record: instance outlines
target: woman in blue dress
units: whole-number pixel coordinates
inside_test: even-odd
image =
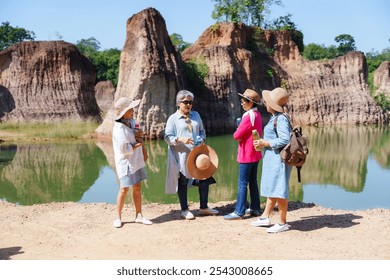
[[[261,182],[261,196],[267,197],[265,209],[260,218],[250,224],[256,227],[263,226],[267,226],[271,225],[270,216],[276,204],[278,205],[279,221],[267,229],[267,233],[274,233],[286,231],[290,227],[287,223],[286,219],[288,207],[289,187],[289,180],[292,167],[283,162],[279,154],[281,149],[289,142],[291,127],[288,117],[284,114],[284,107],[289,100],[289,96],[283,88],[276,88],[272,91],[264,90],[262,92],[263,98],[268,112],[273,115],[264,129],[264,139],[257,140],[253,141],[254,146],[264,148],[262,173]],[[277,125],[274,129],[274,122],[277,117]]]

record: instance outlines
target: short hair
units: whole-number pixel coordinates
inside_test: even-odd
[[[176,98],[176,104],[179,105],[182,100],[187,97],[191,97],[191,99],[194,99],[194,94],[187,90],[181,90],[177,93]]]

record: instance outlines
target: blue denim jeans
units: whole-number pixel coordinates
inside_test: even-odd
[[[258,162],[251,163],[240,163],[239,168],[238,191],[237,200],[235,209],[235,213],[241,216],[245,214],[247,195],[247,187],[249,184],[250,202],[250,208],[253,210],[260,210],[260,203],[259,190],[257,180]]]
[[[188,183],[189,179],[187,179],[181,172],[178,181],[178,191],[177,191],[181,208],[182,212],[183,211],[188,209],[188,202],[187,195]],[[204,184],[200,183],[198,187],[200,202],[200,209],[204,209],[208,208],[208,200],[209,188],[209,184]]]

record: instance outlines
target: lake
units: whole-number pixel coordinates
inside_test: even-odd
[[[301,172],[302,183],[297,183],[297,171],[293,168],[290,181],[290,201],[312,202],[318,205],[335,209],[358,210],[377,208],[390,208],[390,128],[383,126],[328,126],[324,127],[305,127],[304,132],[309,140],[309,155]],[[118,187],[114,166],[112,147],[110,142],[88,141],[5,144],[0,145],[0,200],[25,205],[70,201],[85,203],[101,202],[115,204]],[[230,135],[208,137],[207,144],[215,149],[219,157],[219,164],[215,177],[218,183],[210,187],[209,202],[231,201],[236,199],[238,174],[238,164],[236,160],[237,144]],[[167,144],[161,140],[145,142],[150,156],[147,165],[148,180],[143,183],[142,191],[144,203],[178,203],[177,195],[165,195],[165,180],[167,153]],[[198,202],[198,191],[192,187],[189,191],[189,201]],[[131,203],[131,196],[127,196],[127,203]],[[261,162],[259,168],[259,183],[261,174]],[[262,196],[261,201],[266,201]]]

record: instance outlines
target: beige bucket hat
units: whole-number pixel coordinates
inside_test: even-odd
[[[121,97],[115,102],[114,106],[116,115],[115,116],[115,120],[117,120],[121,119],[126,112],[130,109],[135,107],[139,105],[140,101],[140,99],[132,101],[132,100],[127,97]]]
[[[287,103],[289,99],[289,95],[285,89],[279,87],[277,88],[276,88],[271,91],[267,90],[263,90],[262,93],[264,99],[267,104],[274,110],[278,112],[284,112],[283,108]]]

